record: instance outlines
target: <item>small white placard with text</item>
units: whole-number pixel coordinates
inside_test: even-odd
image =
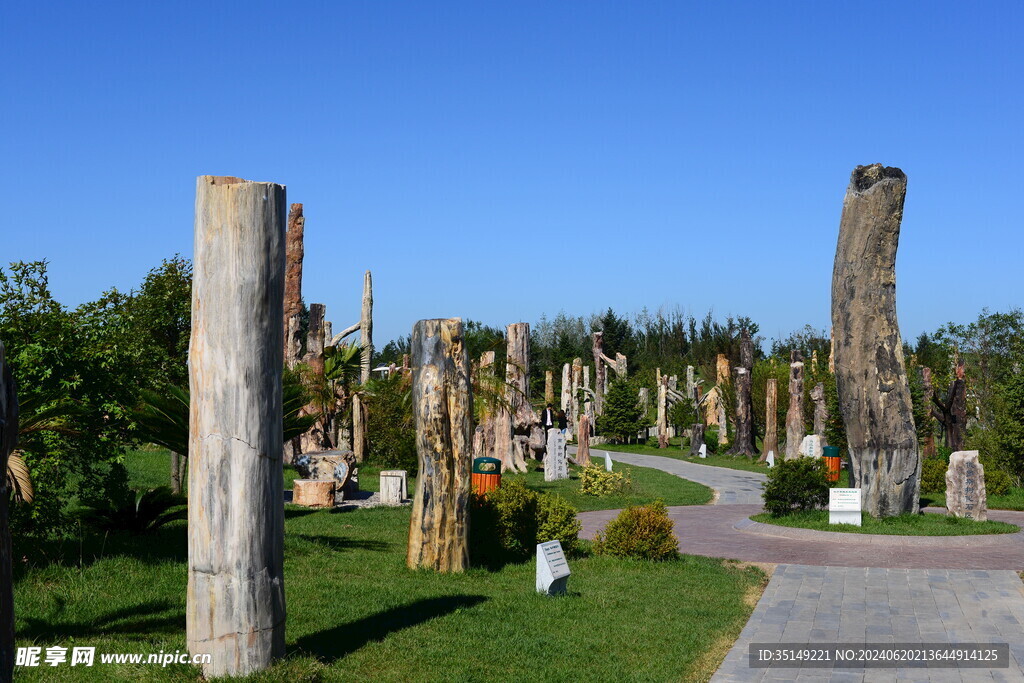
[[[536,573],[536,591],[549,595],[564,594],[566,590],[566,586],[570,571],[559,540],[537,544]]]
[[[844,524],[861,525],[861,488],[831,488],[829,496],[829,524]]]

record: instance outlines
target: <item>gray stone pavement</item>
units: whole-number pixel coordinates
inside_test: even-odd
[[[761,496],[762,484],[767,478],[764,474],[697,464],[666,457],[607,451],[591,448],[591,458],[603,458],[607,452],[614,462],[622,462],[627,464],[658,469],[707,486],[715,490],[719,494],[715,504],[721,505],[734,504],[761,504],[762,500]]]
[[[808,566],[779,564],[755,611],[711,682],[720,683],[785,680],[802,682],[821,681],[1024,681],[1024,586],[1015,571],[1002,570],[888,569]],[[750,643],[864,644],[921,643],[1009,643],[1011,667],[1002,669],[950,668],[878,668],[856,669],[805,668],[749,668],[748,653]]]

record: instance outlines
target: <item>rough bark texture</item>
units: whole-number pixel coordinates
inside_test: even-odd
[[[507,326],[506,332],[507,348],[505,404],[499,408],[495,417],[495,443],[496,457],[502,460],[503,471],[525,472],[527,468],[525,459],[530,453],[529,442],[532,425],[539,424],[539,420],[530,407],[528,390],[529,364],[529,323],[515,323]]]
[[[594,405],[594,413],[597,417],[603,414],[603,406],[604,396],[606,392],[606,370],[603,358],[603,332],[594,332],[592,336],[592,351],[594,359],[595,368]]]
[[[657,428],[658,444],[658,448],[667,448],[669,444],[668,427],[668,377],[662,374],[658,390]]]
[[[553,371],[547,370],[545,373],[545,386],[544,397],[545,407],[549,405],[554,407],[554,398]]]
[[[184,481],[185,471],[187,458],[182,457],[181,455],[175,452],[171,452],[170,456],[171,482],[172,493],[179,494],[182,492],[182,485]]]
[[[577,439],[577,446],[576,461],[579,466],[585,467],[591,464],[589,443],[590,445],[590,426],[589,419],[584,415],[579,418],[579,431]]]
[[[374,349],[373,342],[373,315],[372,278],[370,270],[364,273],[364,284],[359,328],[361,337],[360,342],[360,384],[364,384],[370,380],[371,374],[371,362]],[[355,393],[352,397],[353,420],[352,435],[352,446],[357,462],[364,462],[367,449],[367,442],[365,430],[365,420],[366,416],[361,393]]]
[[[814,434],[822,437],[822,446],[827,445],[825,437],[825,429],[828,418],[828,411],[825,393],[825,387],[823,382],[819,382],[813,388],[810,393],[810,397],[814,405],[813,426],[813,430]]]
[[[300,332],[302,308],[302,275],[304,252],[304,226],[303,203],[292,203],[289,211],[286,238],[286,260],[284,306],[284,359],[288,367],[293,367],[300,360],[301,346],[301,337]]]
[[[690,445],[690,457],[697,457],[699,454],[701,445],[704,444],[704,423],[694,423],[691,428]]]
[[[295,479],[293,483],[293,494],[292,503],[300,506],[321,508],[326,507],[333,507],[335,500],[335,491],[336,483],[333,479],[329,480],[313,479]]]
[[[804,365],[799,351],[793,350],[791,354],[789,381],[789,403],[786,421],[786,448],[785,459],[790,460],[800,457],[799,450],[802,441],[805,435],[805,429],[803,415],[803,385]]]
[[[719,389],[718,396],[716,422],[719,427],[718,438],[718,442],[720,447],[724,446],[729,444],[728,432],[728,424],[727,409],[724,389]],[[731,376],[730,363],[727,355],[723,354],[718,354],[716,360],[716,384],[720,387],[725,387],[731,383]]]
[[[572,364],[569,423],[569,428],[575,432],[578,432],[578,421],[581,413],[580,390],[583,385],[583,366],[581,358],[575,358]]]
[[[922,367],[921,370],[925,400],[934,400],[934,391],[932,379],[932,369],[927,367]],[[923,457],[934,457],[937,453],[935,437],[933,429],[929,429],[926,435],[923,447]]]
[[[572,391],[571,384],[571,365],[567,363],[563,365],[560,392],[560,409],[568,414],[571,408],[571,401],[570,399]],[[569,422],[571,427],[572,423],[572,419],[570,415]]]
[[[834,356],[839,403],[847,435],[854,485],[862,489],[862,508],[877,517],[918,511],[921,467],[895,303],[895,262],[907,180],[901,170],[874,165],[855,169],[844,201],[832,282],[832,319],[835,345]]]
[[[758,461],[763,462],[767,460],[767,455],[769,452],[778,453],[777,410],[777,380],[769,377],[766,381],[766,399],[765,432],[763,443],[763,451]]]
[[[932,394],[932,415],[943,427],[945,446],[956,452],[963,451],[966,428],[966,389],[964,360],[959,359],[955,368],[956,379],[951,383],[944,401]]]
[[[413,328],[411,347],[413,359],[412,395],[419,467],[413,504],[407,558],[408,568],[428,568],[441,572],[461,572],[469,566],[468,532],[469,528],[469,501],[471,485],[473,409],[468,357],[464,342],[462,324],[459,319],[420,320]]]
[[[245,675],[265,668],[285,653],[285,599],[283,569],[282,369],[286,202],[284,186],[202,175],[197,182],[192,300],[192,327],[189,354],[191,404],[190,409],[188,513],[189,568],[186,619],[189,652],[212,654],[212,663],[203,666],[204,676]]]
[[[325,305],[320,303],[313,303],[309,305],[308,328],[306,346],[306,353],[301,360],[315,375],[322,376],[324,372],[324,352],[325,342],[324,335]],[[326,426],[327,416],[322,415],[310,429],[299,437],[299,451],[293,454],[295,458],[301,453],[322,451],[329,447]],[[319,412],[319,405],[311,403],[302,409],[302,413],[307,415]]]
[[[751,456],[759,454],[756,446],[753,419],[753,407],[751,390],[753,361],[753,343],[748,331],[745,327],[741,333],[740,356],[740,364],[735,370],[736,375],[735,388],[736,401],[735,430],[736,441],[729,453],[733,455],[742,455]]]
[[[14,379],[6,362],[4,346],[0,340],[0,475],[0,506],[0,681],[6,683],[12,680],[15,660],[15,646],[11,536],[9,526],[9,509],[10,493],[6,477],[8,458],[17,443],[19,428],[19,420],[17,394]]]

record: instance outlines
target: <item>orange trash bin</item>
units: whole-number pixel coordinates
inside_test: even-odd
[[[489,457],[480,457],[473,460],[471,480],[473,493],[477,495],[483,495],[490,491],[500,488],[501,482],[501,460]]]
[[[826,479],[831,483],[837,482],[840,476],[841,464],[841,459],[839,455],[839,448],[832,446],[825,446],[823,450],[825,455],[823,455],[826,465]]]

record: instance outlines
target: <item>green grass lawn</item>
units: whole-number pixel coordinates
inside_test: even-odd
[[[999,509],[1024,511],[1024,488],[1011,487],[1007,493],[1002,495],[997,495],[989,494],[987,497],[987,505],[989,509]],[[946,503],[945,498],[945,492],[940,493],[922,493],[920,499],[922,506],[945,507]]]
[[[752,459],[742,456],[717,455],[709,454],[707,458],[689,457],[689,449],[684,450],[680,448],[678,439],[672,439],[668,448],[663,449],[643,444],[622,444],[618,445],[606,444],[594,446],[592,450],[604,450],[666,457],[698,464],[722,467],[739,470],[766,473],[769,469],[766,464],[756,462],[756,457]]]
[[[633,467],[619,462],[614,465],[615,470],[628,473],[632,482],[630,487],[619,495],[600,497],[581,494],[579,490],[578,468],[570,466],[570,479],[546,483],[538,462],[530,460],[528,464],[531,470],[525,474],[504,474],[505,478],[518,477],[525,478],[527,486],[538,491],[555,493],[561,496],[580,511],[615,509],[647,503],[660,499],[670,506],[707,504],[714,494],[710,488],[652,468]],[[132,485],[138,488],[150,488],[169,485],[170,469],[169,451],[163,450],[141,450],[128,453],[126,463]],[[362,464],[359,468],[359,484],[362,491],[378,491],[380,467]],[[300,476],[292,466],[285,466],[285,489],[292,489],[292,481]],[[410,492],[415,488],[415,473],[410,473],[408,485]]]
[[[286,658],[251,681],[615,680],[708,680],[748,618],[766,580],[761,570],[696,556],[662,564],[585,556],[571,560],[570,595],[550,599],[534,594],[534,563],[507,565],[495,572],[478,568],[457,576],[408,571],[403,564],[410,512],[407,507],[349,511],[310,510],[288,505],[286,509],[285,574],[288,613]],[[83,531],[82,536],[65,542],[14,547],[17,646],[95,646],[98,663],[91,668],[62,666],[17,669],[17,681],[196,681],[199,669],[181,665],[99,665],[98,654],[172,652],[185,649],[186,524],[178,521],[149,536],[103,535]],[[162,485],[166,460],[147,454],[130,462],[135,486]],[[645,492],[660,491],[659,485],[633,473]],[[568,496],[573,481],[555,486]]]
[[[866,513],[862,513],[862,526],[842,524],[829,525],[827,511],[809,511],[805,512],[795,512],[782,517],[773,517],[767,513],[755,515],[750,519],[767,524],[827,531],[867,534],[928,536],[959,536],[966,535],[1016,533],[1020,528],[1014,525],[995,521],[980,522],[937,514],[907,514],[889,518],[877,519]]]

